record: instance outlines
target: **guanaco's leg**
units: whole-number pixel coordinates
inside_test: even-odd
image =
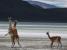
[[[19,36],[16,40],[17,40],[19,46],[21,47],[19,40]]]
[[[11,37],[12,45],[11,47],[14,47],[15,43],[15,38],[13,37]]]
[[[61,40],[58,40],[58,48],[60,44],[62,48],[62,45]]]
[[[59,42],[62,48],[62,44],[60,40]]]
[[[51,49],[53,45],[53,42],[51,42]]]
[[[57,42],[58,44],[57,49],[59,46],[59,41]]]

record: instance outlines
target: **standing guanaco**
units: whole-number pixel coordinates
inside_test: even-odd
[[[11,38],[12,44],[11,48],[12,47],[14,47],[15,43],[15,39],[17,41],[19,46],[21,47],[20,43],[19,42],[19,36],[17,31],[16,24],[17,24],[16,21],[13,21],[13,27],[12,25],[12,21],[10,16],[9,21],[9,29],[7,34],[5,34],[5,36],[9,34]]]
[[[61,37],[59,36],[54,36],[50,37],[49,32],[45,33],[47,34],[49,39],[50,39],[51,43],[51,49],[52,47],[54,42],[57,42],[58,44],[58,48],[60,43],[62,48]]]

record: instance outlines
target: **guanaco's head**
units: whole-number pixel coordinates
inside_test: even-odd
[[[15,28],[17,23],[15,19],[13,22],[13,25]]]
[[[48,35],[49,35],[49,32],[45,33]]]
[[[8,19],[11,20],[11,17],[9,15]]]

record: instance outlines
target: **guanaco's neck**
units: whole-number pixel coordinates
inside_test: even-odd
[[[13,28],[12,27],[12,21],[13,20],[9,19],[9,29]]]
[[[49,34],[47,34],[49,38],[50,40],[51,38]]]
[[[14,23],[13,28],[16,29],[16,23]]]

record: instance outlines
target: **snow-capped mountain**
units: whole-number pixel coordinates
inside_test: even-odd
[[[59,1],[52,1],[54,2],[47,0],[48,1],[44,0],[23,0],[26,1],[30,4],[34,6],[40,6],[40,7],[45,9],[48,8],[46,9],[51,8],[66,8],[67,6],[65,3],[67,3],[61,0],[61,2]]]
[[[22,21],[27,22],[31,22],[29,21],[34,22],[66,22],[67,24],[67,8],[54,8],[55,7],[59,7],[55,4],[57,3],[53,3],[52,5],[52,2],[45,2],[45,0],[42,1],[40,0],[37,1],[32,3],[28,3],[31,1],[29,0],[29,1],[15,0],[0,0],[0,21],[8,21],[8,16],[11,16],[13,18],[19,20],[17,21],[21,21],[24,22]],[[48,6],[48,8],[52,6],[53,8],[55,9],[44,9],[40,6],[40,2],[43,6],[45,5],[47,6],[43,8],[47,8]],[[23,18],[24,16],[24,20]],[[43,1],[44,1],[44,2],[43,3]],[[54,5],[53,6],[53,4],[54,4]],[[63,5],[62,4],[62,6],[63,6]],[[36,6],[38,7],[35,7]]]
[[[40,7],[45,9],[50,8],[58,8],[56,6],[45,3],[40,2],[36,1],[27,1],[28,3],[34,6],[40,6]]]

